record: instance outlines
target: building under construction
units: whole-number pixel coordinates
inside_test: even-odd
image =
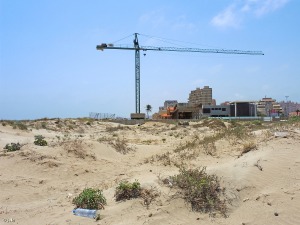
[[[212,105],[213,101],[212,96],[212,88],[211,88],[208,86],[204,86],[204,88],[203,89],[199,88],[196,88],[196,90],[192,90],[190,94],[189,95],[188,104],[191,106],[197,106],[201,107],[204,105]]]

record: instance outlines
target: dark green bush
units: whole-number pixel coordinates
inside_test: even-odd
[[[36,135],[35,138],[34,144],[40,146],[47,146],[47,141],[43,139],[46,138],[41,135]]]
[[[116,199],[116,201],[127,200],[129,200],[133,198],[137,198],[140,197],[141,193],[141,189],[142,190],[139,182],[136,180],[135,182],[131,183],[127,181],[124,181],[119,184],[119,186],[117,186],[115,195]]]
[[[86,188],[78,195],[80,196],[75,197],[72,202],[76,207],[77,208],[92,209],[96,210],[100,209],[104,209],[104,205],[106,205],[106,199],[103,194],[102,191],[102,190],[90,188]]]
[[[207,175],[205,167],[198,169],[189,169],[181,168],[179,174],[174,176],[170,178],[174,186],[180,189],[179,194],[182,195],[185,200],[190,203],[193,211],[208,213],[210,213],[210,215],[214,215],[218,212],[225,216],[226,216],[227,209],[225,195],[225,189],[220,187],[220,183],[219,178],[215,175]]]
[[[9,144],[5,144],[7,145],[3,148],[7,150],[7,152],[11,152],[16,151],[21,149],[21,144],[17,143],[13,143]]]

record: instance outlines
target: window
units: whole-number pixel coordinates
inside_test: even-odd
[[[204,108],[203,111],[203,113],[211,113],[211,112],[210,108]]]

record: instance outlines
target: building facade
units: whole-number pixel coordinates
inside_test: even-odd
[[[192,90],[190,94],[189,95],[188,102],[190,106],[194,106],[201,107],[204,105],[211,105],[213,104],[212,93],[212,88],[211,88],[208,86],[204,86],[204,88],[196,88],[196,90]]]
[[[276,116],[280,116],[283,112],[281,105],[278,103],[277,103],[275,99],[264,97],[266,98],[263,98],[258,102],[257,107],[258,113],[262,116],[272,116],[272,117]]]

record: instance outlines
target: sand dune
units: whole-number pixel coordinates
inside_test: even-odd
[[[17,224],[71,224],[172,224],[295,224],[299,224],[300,218],[300,125],[262,125],[257,127],[248,123],[240,125],[252,131],[248,137],[241,137],[237,134],[224,135],[204,143],[205,137],[217,135],[232,124],[215,122],[194,122],[186,126],[156,122],[149,122],[139,125],[122,125],[110,122],[91,121],[80,119],[56,120],[26,121],[27,130],[14,129],[12,124],[4,123],[0,124],[0,224],[12,223]],[[226,218],[217,214],[214,218],[208,214],[192,211],[190,205],[177,195],[176,189],[164,184],[163,179],[178,173],[180,164],[188,168],[206,167],[209,174],[215,174],[221,178],[221,185],[226,188],[226,194],[231,203]],[[104,210],[100,210],[101,220],[97,221],[87,218],[72,215],[72,199],[86,187],[101,188],[108,202]],[[118,202],[114,201],[115,188],[122,180],[133,181],[138,180],[143,187],[155,190],[159,194],[147,208],[141,198]],[[21,150],[6,153],[3,148],[7,143],[21,143]],[[43,135],[49,146],[38,146],[33,143],[35,135]],[[127,153],[122,154],[116,150],[117,141],[125,145]],[[275,131],[284,131],[288,133],[287,138],[273,136]],[[251,150],[243,152],[246,143],[253,144]]]

